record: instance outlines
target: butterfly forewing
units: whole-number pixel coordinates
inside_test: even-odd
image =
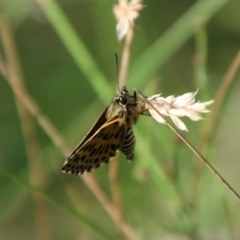
[[[100,165],[104,163],[108,163],[110,158],[116,155],[116,152],[119,147],[121,142],[124,135],[124,126],[122,121],[121,121],[116,117],[106,123],[99,129],[95,133],[92,137],[91,137],[82,145],[78,148],[70,155],[62,169],[64,171],[68,173],[77,174],[91,171],[92,168],[96,168],[100,166]]]
[[[109,106],[102,112],[102,113],[98,118],[94,125],[93,126],[88,133],[80,143],[75,149],[69,157],[72,157],[70,156],[75,154],[74,153],[78,151],[83,144],[93,136],[95,132],[103,126],[107,121],[106,113],[107,113]]]

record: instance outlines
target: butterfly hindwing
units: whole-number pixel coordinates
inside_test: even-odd
[[[104,124],[92,135],[88,139],[87,136],[91,133],[92,129],[89,133],[85,138],[68,158],[62,169],[65,172],[73,174],[77,174],[86,172],[90,172],[92,168],[98,168],[101,164],[109,162],[110,158],[115,157],[116,153],[119,148],[123,138],[125,134],[125,119],[120,117],[116,116]]]
[[[125,127],[124,137],[120,146],[119,150],[125,155],[126,159],[131,160],[133,160],[134,156],[134,150],[136,142],[134,134],[132,128],[130,124],[126,124]]]

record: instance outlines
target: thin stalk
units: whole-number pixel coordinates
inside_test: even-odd
[[[40,155],[40,146],[36,132],[35,125],[32,117],[16,95],[14,95],[15,102],[16,104],[21,126],[26,152],[28,163],[29,172],[29,176],[31,184],[44,188],[45,184],[45,175],[43,169],[42,163]],[[9,79],[12,79],[12,81],[19,81],[15,83],[19,85],[24,89],[24,81],[18,56],[16,46],[12,32],[9,24],[6,18],[2,12],[0,14],[0,26],[3,45],[4,50],[8,64]],[[44,239],[51,239],[47,209],[45,200],[39,195],[32,191],[32,195],[34,210],[35,236],[38,240]],[[18,73],[19,78],[14,78],[11,74],[10,68],[14,70],[13,71]]]
[[[143,101],[156,111],[156,113],[164,119],[167,126],[185,143],[198,158],[204,162],[204,163],[223,183],[238,200],[240,201],[240,196],[234,189],[224,178],[207,160],[207,159],[203,157],[203,155],[199,152],[173,127],[167,120],[157,109],[151,102],[147,100],[147,99],[142,93],[137,90],[136,90],[139,95]]]

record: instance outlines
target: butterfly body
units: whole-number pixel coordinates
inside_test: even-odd
[[[136,98],[136,93],[130,96],[125,86],[121,91],[117,93],[111,104],[105,109],[89,132],[82,141],[75,149],[67,159],[62,168],[63,172],[74,174],[81,174],[85,172],[90,172],[92,168],[97,168],[104,163],[108,163],[111,158],[115,156],[118,149],[125,155],[128,160],[132,160],[134,156],[135,138],[131,126],[137,122],[138,117],[143,111]]]

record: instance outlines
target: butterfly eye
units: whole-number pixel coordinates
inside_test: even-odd
[[[127,98],[125,97],[120,97],[119,100],[119,104],[124,105],[128,104],[127,103]]]

